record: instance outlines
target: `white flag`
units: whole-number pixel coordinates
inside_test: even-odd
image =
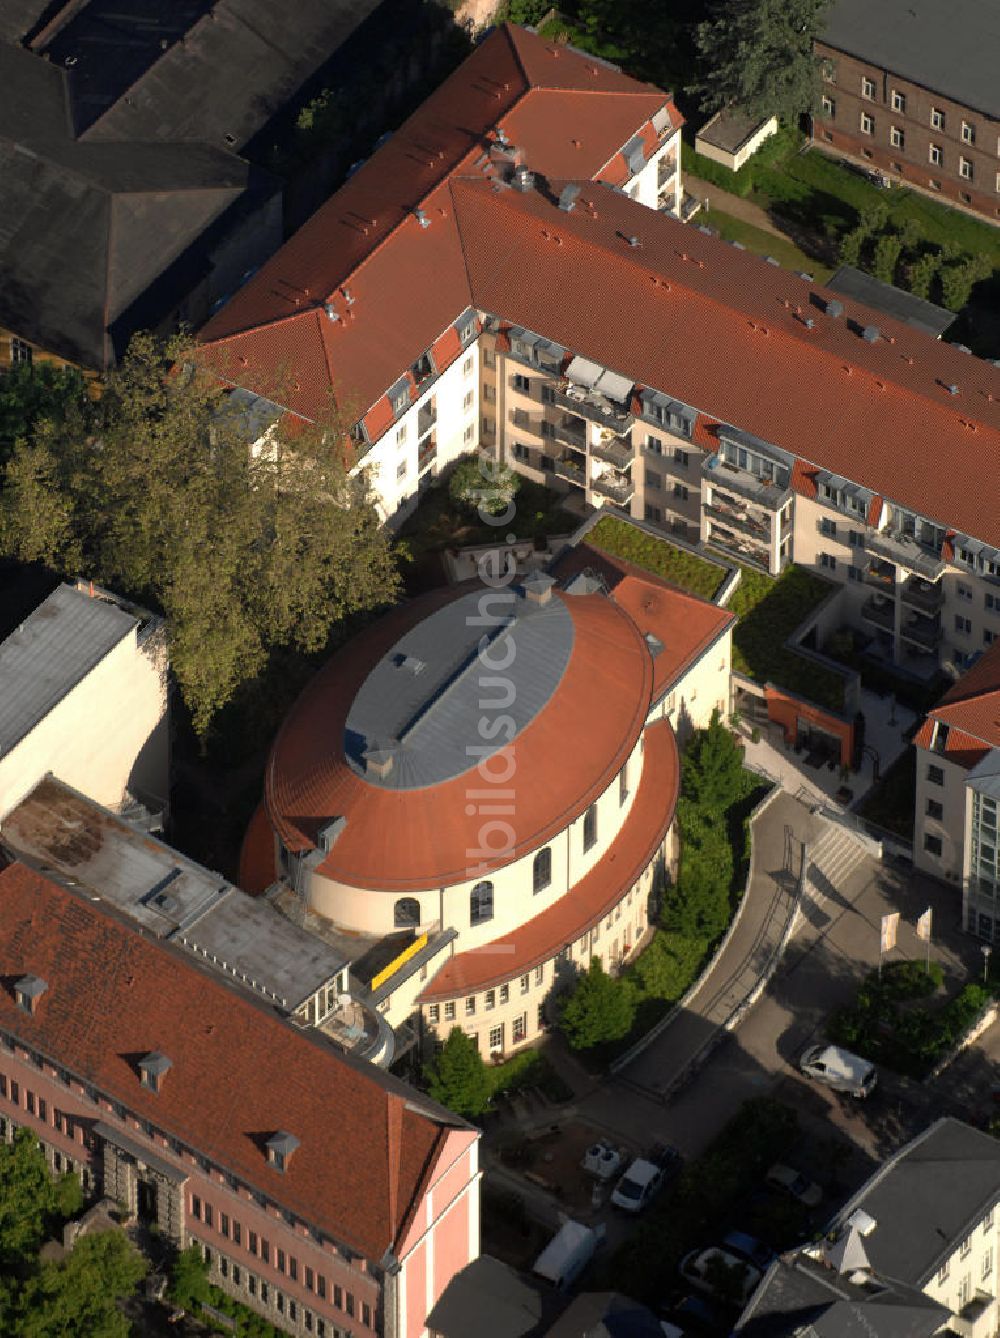
[[[892,950],[896,945],[897,929],[900,916],[897,911],[883,916],[881,920],[881,931],[880,948],[882,953],[886,953]]]
[[[931,940],[932,926],[932,908],[928,907],[926,911],[918,918],[916,925],[916,935],[920,940],[929,942]]]

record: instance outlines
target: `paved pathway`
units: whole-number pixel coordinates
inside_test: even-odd
[[[772,220],[766,210],[746,199],[685,172],[683,179],[685,192],[702,201],[706,212],[697,220],[711,226],[711,209],[713,205],[725,213],[761,230],[791,240]]]

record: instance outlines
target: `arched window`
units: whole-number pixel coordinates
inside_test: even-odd
[[[487,880],[477,883],[473,888],[470,894],[470,924],[474,926],[491,920],[493,916],[493,883]]]
[[[420,905],[417,899],[409,897],[405,897],[396,901],[394,908],[394,924],[396,928],[407,928],[417,926],[420,922]]]
[[[583,835],[583,846],[584,852],[589,851],[597,841],[597,804],[592,804],[584,814]]]
[[[533,863],[533,893],[537,894],[549,886],[551,882],[551,847],[546,847],[536,853]]]

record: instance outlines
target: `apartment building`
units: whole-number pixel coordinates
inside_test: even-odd
[[[926,719],[914,739],[917,759],[915,800],[914,865],[963,888],[962,920],[968,931],[992,943],[1000,931],[1000,862],[998,858],[998,803],[1000,799],[1000,643],[991,648],[946,694]]]
[[[162,821],[168,802],[169,739],[168,662],[163,620],[86,582],[58,586],[32,611],[17,622],[0,643],[0,818],[4,817],[49,771],[115,811],[142,811]]]
[[[774,1262],[733,1330],[742,1338],[793,1338],[806,1322],[817,1338],[839,1338],[854,1331],[875,1338],[929,1338],[933,1335],[960,1335],[964,1338],[993,1338],[998,1329],[997,1274],[1000,1239],[1000,1144],[989,1135],[950,1117],[936,1122],[888,1160],[830,1222],[824,1240]]]
[[[0,1135],[25,1126],[39,1138],[54,1171],[78,1171],[88,1192],[120,1201],[179,1248],[198,1243],[208,1261],[210,1281],[296,1338],[360,1338],[364,1334],[422,1338],[426,1317],[454,1274],[479,1253],[478,1132],[370,1064],[344,1056],[314,1030],[301,1030],[276,1014],[273,1008],[174,946],[143,933],[94,899],[18,862],[0,871],[0,969],[8,986],[0,993]]]
[[[823,35],[815,42],[823,72],[822,108],[814,119],[813,138],[822,147],[867,162],[896,180],[937,194],[996,221],[1000,216],[1000,87],[995,74],[1000,56],[1000,36],[986,6],[971,0],[835,0],[826,15]]]

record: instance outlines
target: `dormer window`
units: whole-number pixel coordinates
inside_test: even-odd
[[[296,1136],[286,1131],[278,1131],[267,1139],[266,1143],[268,1164],[280,1173],[284,1173],[293,1154],[299,1145],[300,1141]]]
[[[164,1077],[172,1066],[172,1061],[166,1056],[159,1052],[150,1052],[139,1061],[139,1067],[142,1087],[157,1094],[161,1089]]]
[[[468,342],[473,338],[475,331],[475,321],[469,321],[460,328],[460,341],[464,344]]]
[[[46,981],[34,975],[25,975],[16,981],[14,987],[16,1000],[19,1008],[27,1014],[32,1015],[36,1012],[39,1000],[48,988]]]

